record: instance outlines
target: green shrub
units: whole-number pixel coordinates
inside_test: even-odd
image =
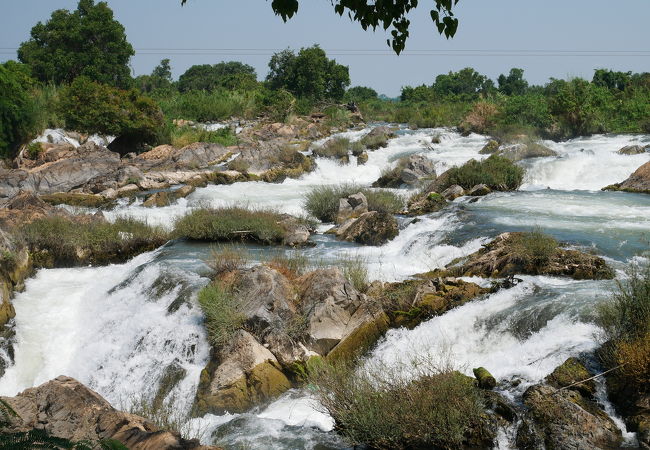
[[[284,228],[278,224],[283,218],[281,214],[266,210],[251,210],[239,207],[226,207],[217,209],[204,208],[195,210],[176,221],[173,233],[175,237],[195,240],[219,242],[238,241],[252,241],[268,244],[281,242],[285,234]]]
[[[628,279],[618,283],[618,287],[608,300],[601,303],[598,308],[596,322],[603,329],[604,350],[601,354],[607,367],[621,366],[613,375],[621,380],[621,384],[635,388],[639,392],[650,392],[650,264],[643,267],[631,267],[628,272]]]
[[[36,133],[37,111],[36,106],[30,94],[30,79],[24,72],[21,64],[11,62],[0,65],[0,157],[6,157],[13,158],[21,145],[28,141]]]
[[[351,144],[349,139],[345,138],[338,137],[329,140],[325,142],[322,146],[313,149],[313,154],[319,157],[334,158],[338,159],[346,157],[351,149]]]
[[[470,189],[474,186],[480,184],[484,184],[493,190],[515,190],[521,185],[524,175],[524,169],[516,165],[508,159],[497,155],[491,155],[490,157],[482,161],[471,160],[460,167],[451,168],[446,174],[444,183],[438,189],[443,190],[450,186],[455,184],[459,185],[465,189]]]
[[[362,444],[381,449],[424,448],[462,448],[467,435],[481,420],[484,409],[480,393],[471,378],[450,370],[423,370],[422,376],[412,381],[395,370],[380,366],[366,366],[357,370],[350,361],[331,364],[323,363],[312,369],[309,378],[320,404],[324,406],[335,421],[338,432],[352,445]]]
[[[256,116],[259,109],[256,102],[256,91],[246,92],[218,89],[212,92],[200,91],[191,91],[183,93],[175,92],[169,95],[155,97],[166,118],[171,119],[183,119],[204,122],[218,121],[227,119],[231,117],[252,118]]]
[[[209,340],[212,345],[219,347],[229,342],[235,332],[243,326],[244,318],[242,314],[238,311],[236,298],[229,290],[217,283],[213,282],[201,290],[198,295],[198,300],[205,317],[205,325],[208,332]]]
[[[123,261],[139,253],[155,249],[168,240],[168,234],[164,230],[133,219],[119,219],[112,223],[95,221],[85,222],[77,222],[61,217],[46,217],[32,222],[23,226],[18,234],[34,254],[35,263],[44,267],[59,266],[71,266],[83,264],[103,264]]]
[[[78,77],[69,85],[60,92],[59,110],[66,123],[67,127],[81,132],[107,134],[117,136],[116,140],[110,145],[114,147],[123,142],[128,142],[128,151],[134,151],[140,148],[145,143],[153,144],[157,143],[159,129],[163,126],[163,117],[159,107],[153,100],[140,94],[136,89],[126,91],[97,83],[85,77]]]
[[[512,249],[517,258],[525,264],[534,267],[540,267],[548,264],[558,252],[559,244],[556,239],[551,236],[544,233],[539,229],[532,230],[534,231],[518,233],[512,241]]]
[[[234,159],[228,163],[228,169],[231,170],[237,171],[241,173],[247,173],[250,167],[250,163],[247,161],[239,157]]]
[[[368,201],[368,207],[370,211],[376,211],[392,213],[398,213],[404,208],[404,199],[396,193],[385,190],[372,189],[360,187],[353,184],[344,184],[335,186],[320,186],[313,189],[307,193],[304,199],[304,206],[308,213],[323,222],[331,222],[335,221],[338,211],[340,198],[344,198],[356,193],[361,192],[365,195]]]
[[[186,127],[172,127],[170,138],[170,144],[177,148],[181,148],[196,142],[210,143],[214,143],[226,146],[237,145],[237,139],[230,128],[223,128],[213,131],[209,131],[205,129],[185,126]]]

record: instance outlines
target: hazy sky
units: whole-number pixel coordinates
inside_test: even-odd
[[[135,75],[149,73],[162,58],[170,57],[175,77],[194,64],[214,63],[224,60],[239,60],[255,66],[260,79],[266,75],[268,61],[272,53],[288,47],[297,48],[317,43],[339,62],[349,66],[353,85],[366,85],[390,96],[398,95],[402,85],[431,84],[437,74],[470,66],[494,79],[512,67],[525,68],[525,76],[531,83],[544,83],[551,77],[581,76],[590,79],[595,68],[605,67],[626,71],[650,71],[650,25],[650,0],[627,0],[615,3],[610,0],[461,0],[456,11],[460,24],[456,37],[448,41],[437,34],[428,14],[432,0],[421,0],[418,10],[411,14],[411,36],[407,44],[407,54],[395,57],[386,45],[387,34],[383,31],[365,32],[348,18],[335,15],[330,0],[302,0],[299,13],[286,24],[272,12],[270,0],[189,0],[186,6],[180,7],[180,0],[107,0],[118,20],[125,26],[128,38],[137,51],[131,65]],[[0,60],[15,59],[15,48],[29,37],[29,31],[36,22],[47,20],[53,10],[60,8],[75,9],[77,0],[0,0]],[[191,51],[187,49],[212,49],[208,51]]]

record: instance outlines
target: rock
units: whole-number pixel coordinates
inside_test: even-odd
[[[539,157],[557,156],[556,152],[541,144],[533,142],[526,143],[518,143],[502,146],[498,150],[497,154],[509,159],[514,162],[520,161],[524,159]]]
[[[436,134],[432,136],[431,143],[434,144],[440,144],[441,142],[441,136],[440,134]]]
[[[443,209],[447,204],[447,200],[441,195],[432,191],[431,193],[422,193],[415,196],[410,199],[409,200],[405,214],[410,216],[429,214]]]
[[[129,196],[133,195],[139,191],[141,189],[135,184],[127,184],[117,190],[118,196],[121,197]]]
[[[489,371],[483,367],[475,368],[473,370],[474,375],[478,381],[479,388],[490,390],[494,389],[496,386],[496,381]]]
[[[541,249],[546,253],[535,256],[535,249],[522,249],[521,239],[525,236],[521,233],[502,233],[480,250],[468,256],[464,263],[449,269],[450,274],[458,276],[506,277],[518,274],[566,276],[576,279],[610,279],[614,278],[614,273],[602,258],[597,256],[575,250],[566,250],[558,247]],[[535,261],[536,257],[543,258]]]
[[[467,195],[472,196],[484,196],[492,192],[492,191],[487,185],[483,184],[480,184],[475,186],[471,189]]]
[[[202,373],[196,399],[197,415],[203,415],[207,413],[217,414],[232,413],[243,413],[255,405],[263,401],[277,396],[290,388],[291,384],[281,370],[278,361],[272,353],[256,340],[254,336],[243,330],[239,330],[225,347],[217,352],[208,366]]]
[[[359,165],[363,165],[367,163],[368,159],[368,153],[365,151],[364,150],[357,158],[357,164]]]
[[[371,185],[374,187],[386,187],[397,188],[404,184],[411,185],[415,185],[425,179],[430,180],[435,180],[436,176],[434,164],[430,159],[422,155],[411,155],[399,160],[396,167],[384,174]]]
[[[337,214],[336,223],[341,224],[352,218],[358,217],[368,212],[368,201],[363,193],[360,192],[352,195],[346,198],[341,198],[339,201],[339,209]]]
[[[310,244],[309,237],[314,230],[304,222],[290,215],[284,215],[285,217],[279,223],[285,231],[282,242],[282,244],[292,247],[302,247]]]
[[[567,387],[578,392],[586,398],[592,398],[596,391],[595,381],[591,380],[578,384],[577,383],[592,377],[592,375],[586,368],[577,358],[571,357],[558,367],[549,375],[544,379],[548,384],[558,389]],[[575,386],[570,386],[575,384]]]
[[[111,188],[101,191],[99,195],[103,197],[107,200],[114,200],[118,197],[118,193],[116,189]]]
[[[174,191],[173,190],[174,197],[178,199],[180,198],[184,198],[188,196],[193,193],[196,189],[195,187],[190,185],[186,185]]]
[[[59,205],[64,204],[74,206],[93,208],[97,208],[109,205],[112,201],[107,201],[107,198],[101,195],[77,193],[58,193],[54,194],[46,194],[39,197],[45,202],[52,205]]]
[[[630,145],[622,147],[620,150],[617,151],[618,154],[623,155],[633,155],[642,154],[647,152],[650,151],[650,145],[643,146],[639,145]]]
[[[535,427],[538,428],[547,448],[602,449],[613,448],[619,448],[622,441],[621,432],[611,418],[595,404],[583,398],[578,392],[571,390],[558,391],[553,387],[546,385],[535,385],[526,390],[523,397],[524,404],[528,407]]]
[[[630,192],[645,193],[650,193],[650,161],[640,167],[626,180],[620,183],[603,188],[603,190],[614,190]]]
[[[386,126],[379,126],[374,128],[366,135],[359,141],[370,150],[376,150],[380,148],[388,146],[388,140],[396,136],[392,129]]]
[[[201,446],[197,440],[185,440],[176,432],[161,430],[144,418],[116,410],[98,394],[70,377],[61,376],[37,387],[28,389],[14,397],[1,397],[16,413],[16,416],[9,416],[9,424],[0,428],[0,432],[8,433],[23,432],[38,429],[45,431],[48,435],[74,441],[86,440],[92,442],[108,439],[113,439],[134,450],[146,450],[150,449],[173,450],[193,449],[200,450],[216,449],[216,447]]]
[[[457,198],[465,195],[465,191],[464,190],[461,186],[457,185],[452,185],[443,191],[441,194],[446,200],[451,201],[455,200]]]
[[[364,245],[383,245],[397,236],[399,232],[397,222],[395,218],[392,214],[386,212],[370,211],[359,216],[353,223],[346,227],[345,232],[338,236],[343,240],[354,242]]]
[[[143,207],[160,207],[169,206],[171,202],[171,197],[167,191],[161,191],[150,195],[147,197],[143,203]]]
[[[487,144],[479,151],[479,154],[492,154],[498,151],[500,145],[497,141],[492,139],[493,140],[489,140]]]

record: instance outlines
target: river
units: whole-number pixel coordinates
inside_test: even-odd
[[[167,397],[180,412],[189,410],[201,371],[208,361],[209,348],[194,294],[208,282],[208,270],[203,262],[211,250],[207,245],[176,241],[116,266],[42,270],[26,282],[26,289],[15,296],[15,358],[0,381],[0,395],[12,395],[62,374],[72,376],[100,393],[118,408],[127,408],[131,402],[157,394],[161,380],[172,367],[181,371],[181,379]],[[617,135],[582,138],[560,143],[546,142],[559,156],[533,159],[521,163],[528,170],[522,187],[516,192],[494,193],[473,202],[463,197],[444,210],[415,220],[402,219],[399,237],[381,247],[364,247],[335,241],[328,235],[315,235],[316,246],[302,251],[311,259],[336,263],[337,258],[354,256],[366,261],[371,279],[397,280],[450,263],[455,258],[473,253],[498,233],[539,227],[565,244],[589,250],[605,257],[623,278],[625,266],[648,247],[650,224],[650,195],[599,191],[603,186],[622,181],[649,159],[648,154],[628,156],[614,153],[625,145],[650,143],[650,136]],[[615,286],[613,281],[578,281],[540,276],[524,276],[521,284],[467,304],[410,329],[390,330],[368,356],[369,361],[399,367],[410,358],[440,354],[443,348],[468,375],[473,367],[486,366],[502,384],[502,393],[516,400],[525,388],[541,380],[568,357],[591,351],[597,346],[597,327],[592,323],[594,307]],[[476,157],[488,138],[475,134],[465,137],[445,129],[401,130],[385,149],[370,152],[366,165],[357,165],[355,159],[343,167],[333,160],[317,159],[317,169],[297,180],[290,179],[281,184],[252,182],[207,187],[168,207],[151,209],[125,202],[106,214],[110,221],[126,214],[165,226],[195,207],[237,205],[270,208],[293,214],[303,214],[302,197],[311,187],[348,182],[367,186],[400,157],[418,152],[435,161],[437,173]],[[192,433],[227,448],[340,448],[345,445],[332,431],[333,422],[304,390],[291,390],[268,405],[243,414],[216,416],[208,414],[189,423]],[[269,249],[249,245],[250,254],[262,257]],[[368,130],[343,133],[352,140],[361,138]],[[441,144],[429,145],[434,134],[441,136]],[[508,437],[500,439],[499,448],[508,448]]]

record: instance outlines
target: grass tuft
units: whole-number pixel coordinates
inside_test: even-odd
[[[470,160],[462,166],[449,169],[441,178],[445,177],[445,182],[439,186],[439,190],[441,191],[452,185],[459,185],[467,190],[479,184],[484,184],[493,190],[516,190],[522,183],[525,171],[508,159],[497,155],[493,155],[482,161]]]
[[[244,317],[239,311],[237,307],[237,300],[231,291],[218,283],[213,282],[198,292],[198,300],[205,317],[205,326],[208,333],[210,343],[217,347],[223,346],[230,341],[234,333],[242,327],[244,322]]]
[[[404,207],[404,199],[399,195],[390,191],[366,188],[351,184],[344,184],[335,186],[322,186],[316,187],[306,194],[304,201],[304,207],[312,216],[324,222],[331,222],[335,221],[338,211],[340,198],[344,198],[356,193],[361,192],[365,195],[368,201],[368,207],[370,211],[388,212],[393,214],[402,211]]]

